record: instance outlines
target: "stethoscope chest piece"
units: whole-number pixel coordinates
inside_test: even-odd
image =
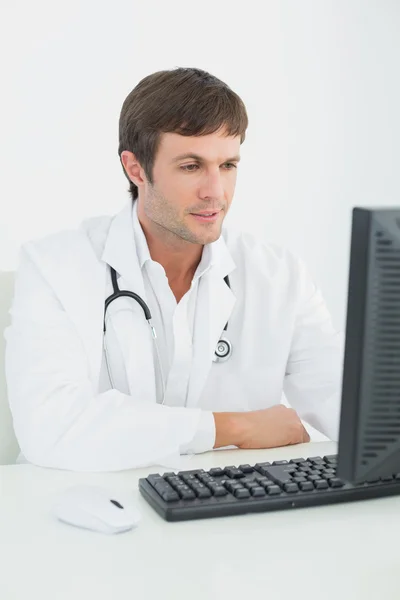
[[[217,344],[214,355],[213,360],[215,362],[223,362],[229,359],[232,353],[232,344],[226,339],[220,339]]]

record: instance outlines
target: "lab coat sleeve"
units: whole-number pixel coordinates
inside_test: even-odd
[[[181,454],[196,454],[211,450],[215,446],[216,432],[215,420],[212,411],[203,411],[197,426],[196,432],[192,440],[187,444],[181,445],[180,450]]]
[[[284,393],[289,403],[299,414],[300,418],[332,440],[338,440],[341,399],[341,391],[344,349],[344,333],[336,330],[333,325],[331,317],[320,290],[313,281],[302,259],[295,259],[295,263],[293,272],[296,289],[295,294],[298,300],[291,346],[287,364],[284,385]]]
[[[11,311],[11,325],[6,330],[6,375],[9,401],[17,439],[24,457],[30,462],[39,466],[82,471],[115,471],[153,464],[169,464],[178,458],[181,451],[196,446],[196,434],[201,435],[197,440],[197,449],[206,450],[201,433],[206,418],[210,430],[210,414],[206,415],[200,409],[171,407],[148,403],[113,389],[99,394],[93,392],[96,387],[90,379],[88,365],[83,345],[65,310],[24,246],[21,251],[19,268],[16,275],[14,299]]]

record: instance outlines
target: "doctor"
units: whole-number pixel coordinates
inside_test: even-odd
[[[244,448],[265,448],[309,441],[300,417],[334,440],[338,433],[343,336],[334,330],[324,300],[303,263],[283,248],[255,239],[252,235],[222,227],[234,194],[241,147],[248,124],[244,103],[226,84],[200,69],[179,68],[146,76],[130,93],[123,104],[119,125],[119,155],[130,186],[131,199],[118,215],[89,219],[77,231],[65,231],[22,246],[10,322],[7,332],[6,371],[10,404],[23,459],[45,467],[92,471],[119,470],[155,463],[180,453],[197,453],[228,445]],[[248,209],[259,219],[260,201],[248,197]],[[280,405],[283,392],[294,409]]]

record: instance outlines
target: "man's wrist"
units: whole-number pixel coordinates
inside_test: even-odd
[[[215,429],[216,431],[214,448],[218,448],[233,445],[240,447],[245,436],[246,422],[246,413],[234,412],[219,412],[217,413],[213,413],[215,424]]]

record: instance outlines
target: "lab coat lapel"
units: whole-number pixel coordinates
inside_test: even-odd
[[[117,300],[110,304],[108,311],[108,317],[112,320],[113,326],[122,354],[126,369],[126,376],[130,394],[139,400],[155,402],[156,397],[155,374],[153,356],[153,341],[150,328],[146,319],[142,308],[134,299],[125,297]],[[113,267],[119,276],[118,283],[120,290],[127,290],[136,293],[147,303],[142,273],[137,256],[132,221],[132,205],[131,203],[115,217],[109,231],[102,258],[109,266]]]
[[[193,340],[193,366],[192,373],[188,388],[187,401],[187,406],[192,407],[196,406],[209,374],[212,365],[216,346],[226,324],[230,319],[236,300],[234,293],[226,284],[224,277],[232,272],[236,266],[227,248],[223,237],[221,236],[214,247],[216,262],[200,279],[196,307]],[[229,339],[229,322],[227,335]]]
[[[132,206],[130,202],[122,211],[115,216],[109,230],[102,257],[103,261],[115,269],[117,273],[129,287],[123,289],[128,289],[139,295],[144,299],[145,292],[143,279],[140,266],[137,257],[133,231],[132,218]],[[122,289],[122,285],[118,282],[120,289]]]

